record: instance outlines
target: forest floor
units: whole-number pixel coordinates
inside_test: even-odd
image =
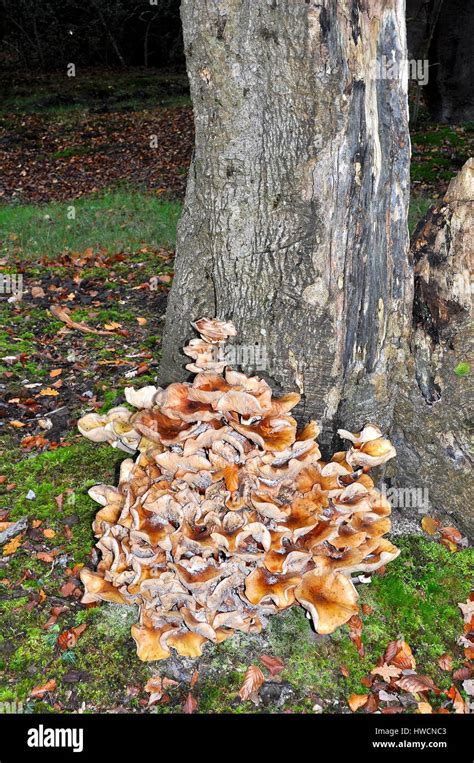
[[[315,636],[301,608],[273,617],[261,635],[237,636],[218,646],[207,646],[203,657],[146,664],[138,661],[129,631],[137,613],[117,605],[82,606],[79,568],[90,560],[94,542],[91,525],[96,509],[86,490],[96,482],[114,483],[122,454],[84,440],[76,431],[76,418],[91,410],[102,412],[125,401],[122,389],[155,381],[167,294],[172,281],[175,234],[192,146],[193,128],[185,78],[176,72],[163,75],[139,70],[122,74],[90,71],[70,82],[56,76],[9,80],[7,97],[0,109],[0,276],[23,276],[21,299],[4,292],[0,300],[0,541],[7,522],[20,522],[17,533],[0,545],[0,702],[22,703],[27,712],[323,712],[374,712],[414,712],[418,711],[459,712],[465,710],[473,689],[471,669],[467,662],[474,654],[460,606],[470,594],[473,553],[456,529],[444,529],[425,519],[417,534],[395,537],[402,555],[368,585],[360,584],[361,618],[330,637]],[[473,152],[473,125],[445,126],[423,123],[413,133],[411,227],[443,194],[450,179]],[[413,649],[417,674],[433,682],[401,690],[391,677],[372,672],[389,644],[401,638]],[[266,677],[255,703],[242,701],[238,693],[247,668],[258,664]],[[153,675],[175,680],[151,706],[144,686]],[[78,329],[68,325],[69,318],[82,326]]]

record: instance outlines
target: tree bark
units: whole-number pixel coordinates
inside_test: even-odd
[[[451,183],[441,204],[430,209],[413,234],[411,248],[414,264],[414,280],[413,327],[411,339],[411,354],[407,356],[406,376],[398,394],[391,437],[397,448],[396,483],[401,486],[416,486],[427,490],[430,510],[452,514],[469,534],[474,535],[474,514],[472,465],[472,404],[474,389],[468,361],[473,357],[473,331],[471,297],[471,274],[473,270],[474,192],[474,160],[470,159]]]
[[[412,279],[408,256],[407,217],[409,177],[409,146],[406,81],[374,78],[374,61],[401,61],[406,57],[404,0],[206,0],[183,0],[181,9],[186,57],[195,117],[196,141],[183,214],[179,224],[175,276],[168,305],[160,379],[163,384],[187,377],[181,348],[190,335],[190,321],[206,315],[235,321],[239,344],[264,346],[268,365],[260,372],[277,392],[299,389],[303,398],[295,414],[302,420],[316,418],[323,424],[322,447],[334,446],[334,432],[339,425],[355,429],[370,419],[385,429],[390,425],[411,325]]]

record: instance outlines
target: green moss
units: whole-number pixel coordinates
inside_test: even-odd
[[[124,453],[112,449],[107,445],[98,445],[82,440],[67,447],[45,452],[16,462],[8,450],[0,460],[0,473],[7,475],[8,482],[16,484],[16,488],[8,494],[13,507],[10,518],[15,519],[25,516],[43,521],[43,525],[56,531],[55,546],[60,545],[64,553],[70,554],[69,563],[85,562],[93,544],[91,524],[98,507],[87,495],[88,488],[100,482],[113,484],[119,464],[126,457]],[[29,552],[20,549],[12,558],[9,567],[3,570],[3,577],[10,577],[11,570],[21,571]],[[72,538],[68,539],[64,536],[64,518],[71,514],[76,515],[76,522],[71,528]],[[36,571],[45,572],[44,564],[34,559],[30,561]],[[63,494],[63,508],[59,509],[55,498]],[[32,500],[25,498],[31,489],[36,497]]]
[[[362,615],[365,656],[361,657],[350,639],[347,625],[328,637],[315,636],[303,609],[296,607],[270,618],[267,629],[258,635],[238,634],[218,646],[206,645],[202,659],[184,661],[189,675],[198,668],[200,678],[193,692],[199,703],[199,712],[226,713],[282,712],[285,706],[256,707],[250,702],[241,703],[238,692],[249,664],[261,665],[259,657],[264,653],[281,657],[285,667],[280,679],[289,683],[293,692],[286,706],[295,712],[311,712],[316,696],[324,699],[326,711],[345,708],[349,693],[366,693],[361,680],[374,666],[390,640],[402,637],[411,645],[419,672],[430,675],[441,688],[449,688],[450,676],[438,667],[437,658],[446,651],[453,656],[455,668],[462,664],[462,650],[455,642],[462,631],[462,620],[457,604],[468,596],[474,562],[472,548],[453,554],[435,541],[416,536],[396,539],[403,552],[382,576],[374,575],[371,585],[359,585],[361,603],[369,606],[371,613]],[[8,699],[25,701],[34,686],[54,677],[58,685],[53,698],[67,706],[70,686],[61,679],[71,669],[85,674],[74,686],[75,697],[88,708],[108,710],[119,705],[131,712],[142,709],[130,686],[144,699],[143,688],[151,673],[174,676],[167,662],[151,664],[139,662],[129,630],[137,615],[135,608],[107,605],[81,610],[74,604],[48,633],[42,628],[50,612],[48,603],[27,609],[28,591],[41,587],[49,597],[65,579],[49,574],[49,568],[19,549],[2,573],[11,579],[21,576],[27,566],[34,578],[22,582],[24,595],[4,608],[0,645],[0,663],[6,668],[1,690]],[[80,520],[73,528],[73,540],[59,539],[68,554],[68,564],[85,559],[93,543],[90,523],[96,507],[85,494],[88,485],[100,479],[113,483],[115,467],[123,456],[106,447],[82,442],[65,449],[41,454],[16,465],[12,477],[22,486],[13,515],[45,518],[48,526],[61,528],[59,517],[75,512]],[[190,687],[186,679],[170,692],[170,702],[152,709],[157,714],[180,711]],[[88,625],[74,649],[61,653],[57,646],[57,635],[64,630],[83,623]],[[53,498],[68,485],[75,491],[65,502],[61,513]],[[51,709],[48,696],[42,703],[34,702],[34,711]],[[35,501],[25,501],[24,494],[30,485],[38,495]],[[348,670],[348,677],[343,677],[341,666]]]

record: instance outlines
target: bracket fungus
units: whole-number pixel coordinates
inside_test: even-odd
[[[336,453],[329,462],[323,462],[317,443],[318,426],[312,421],[300,431],[290,412],[300,398],[295,392],[276,399],[266,381],[231,369],[221,358],[219,350],[236,332],[232,323],[203,318],[193,324],[200,336],[183,349],[192,360],[186,369],[195,374],[193,382],[173,383],[164,389],[149,386],[125,391],[126,400],[136,411],[120,406],[103,415],[91,413],[79,420],[79,431],[94,442],[107,442],[137,456],[122,461],[118,486],[97,485],[88,492],[101,505],[93,524],[101,559],[96,570],[83,568],[84,602],[108,601],[139,606],[139,622],[131,628],[140,660],[158,660],[170,656],[172,649],[184,656],[199,657],[206,642],[220,643],[237,631],[260,632],[270,616],[297,603],[305,608],[318,633],[328,634],[349,620],[358,610],[358,595],[350,573],[372,572],[397,557],[399,550],[383,537],[390,529],[390,505],[367,474],[368,468],[384,463],[396,454],[392,445],[375,425],[367,425],[360,433],[338,432],[351,443],[349,451]]]

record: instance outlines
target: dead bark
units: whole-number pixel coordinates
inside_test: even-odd
[[[471,274],[473,270],[474,198],[474,160],[470,159],[450,185],[442,203],[430,209],[413,234],[411,249],[414,262],[414,283],[413,328],[410,354],[407,360],[407,376],[398,396],[391,435],[398,452],[396,483],[402,486],[427,488],[432,510],[452,513],[467,532],[474,533],[474,517],[472,465],[472,415],[473,385],[468,363],[473,354],[473,332],[471,298]]]
[[[375,62],[383,58],[400,61],[406,57],[404,0],[332,0],[296,2],[292,0],[207,0],[183,0],[181,13],[196,129],[196,145],[178,237],[175,278],[168,305],[160,383],[183,379],[185,359],[179,351],[190,334],[189,321],[204,315],[234,320],[242,344],[265,346],[267,369],[258,372],[277,391],[299,389],[303,397],[297,415],[302,419],[317,418],[323,426],[322,446],[330,447],[338,424],[354,430],[370,419],[386,429],[393,417],[395,389],[409,335],[412,295],[406,222],[408,202],[409,147],[406,84],[402,79],[378,79],[373,76]]]

